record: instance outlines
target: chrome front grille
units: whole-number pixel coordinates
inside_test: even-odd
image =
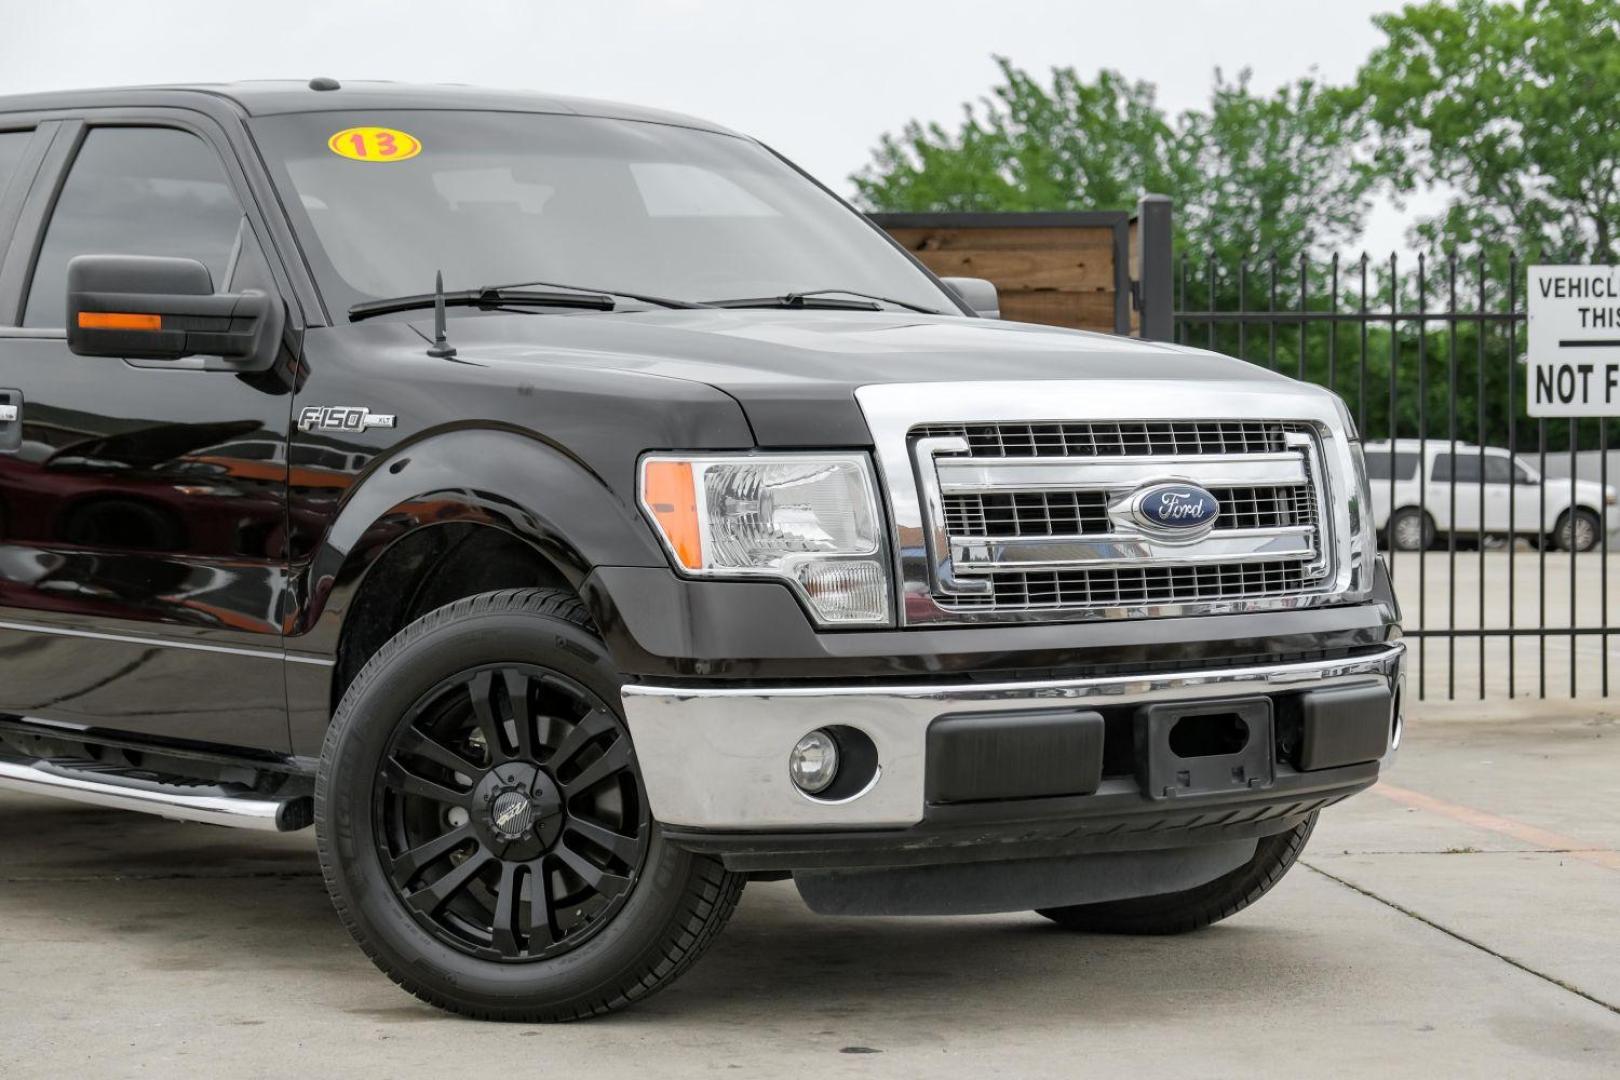
[[[1102,611],[1117,617],[1157,614],[1174,606],[1285,597],[1319,589],[1331,570],[1321,504],[1318,440],[1309,424],[1266,420],[929,423],[913,426],[908,441],[923,501],[933,603],[966,619],[1008,613]],[[1149,531],[1128,509],[1131,495],[1151,485],[1173,481],[1197,484],[1212,493],[1221,508],[1211,528],[1189,540]]]
[[[1372,593],[1376,549],[1342,403],[1319,388],[1261,374],[1248,375],[1234,362],[1185,350],[1077,338],[1061,344],[1076,354],[1073,378],[869,384],[854,393],[870,431],[891,524],[901,626],[1086,621],[1276,611],[1365,601]],[[1223,507],[1212,528],[1172,540],[1137,514],[1133,494],[1165,480],[1198,484],[1213,494]]]

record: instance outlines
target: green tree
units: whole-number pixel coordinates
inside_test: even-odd
[[[1187,249],[1206,252],[1223,262],[1327,253],[1358,239],[1377,177],[1370,159],[1358,149],[1363,138],[1361,116],[1343,111],[1313,78],[1300,79],[1268,96],[1254,93],[1247,69],[1229,82],[1217,69],[1208,111],[1187,111],[1178,119],[1178,146],[1183,156],[1174,194]]]
[[[899,135],[883,135],[868,168],[851,177],[860,199],[870,208],[893,211],[1017,211],[1122,208],[1133,205],[1141,191],[1172,188],[1176,137],[1156,103],[1154,86],[1105,70],[1090,84],[1069,68],[1054,69],[1050,88],[1000,56],[996,60],[1003,79],[980,102],[963,104],[963,121],[954,133],[937,124],[908,123]]]
[[[1399,192],[1433,184],[1454,192],[1443,213],[1419,225],[1418,236],[1430,249],[1482,250],[1499,260],[1502,252],[1515,251],[1526,261],[1613,262],[1620,237],[1620,118],[1613,105],[1614,88],[1620,84],[1620,0],[1527,0],[1521,5],[1470,0],[1454,4],[1432,1],[1373,19],[1387,39],[1368,59],[1343,99],[1376,127],[1378,166]]]
[[[868,168],[852,177],[860,201],[870,209],[892,211],[1003,211],[1131,208],[1144,191],[1164,192],[1175,198],[1179,245],[1227,262],[1326,249],[1358,235],[1374,180],[1371,163],[1356,154],[1364,115],[1329,96],[1309,78],[1267,95],[1254,93],[1248,70],[1229,80],[1216,71],[1209,107],[1169,119],[1157,105],[1153,86],[1105,70],[1089,83],[1072,68],[1055,68],[1048,85],[1000,57],[1001,81],[980,102],[963,105],[963,121],[954,132],[938,124],[909,123],[899,135],[884,135]]]

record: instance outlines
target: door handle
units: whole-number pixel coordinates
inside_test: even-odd
[[[0,453],[16,452],[21,448],[22,434],[21,414],[23,402],[22,392],[14,389],[0,389]]]

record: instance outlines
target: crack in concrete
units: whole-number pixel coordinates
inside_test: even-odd
[[[1612,1012],[1620,1016],[1620,1004],[1612,1003],[1554,976],[1538,970],[1521,961],[1509,956],[1371,890],[1325,870],[1302,859],[1300,865],[1350,890],[1377,902],[1508,965]]]

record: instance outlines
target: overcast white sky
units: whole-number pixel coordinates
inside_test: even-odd
[[[1000,52],[1032,71],[1070,64],[1087,73],[1109,66],[1159,85],[1161,105],[1172,112],[1205,103],[1213,69],[1253,67],[1258,87],[1266,90],[1315,68],[1325,80],[1345,81],[1379,39],[1368,17],[1401,5],[1381,0],[1023,0],[822,0],[787,4],[763,0],[472,0],[451,3],[416,0],[152,0],[118,3],[71,0],[0,0],[0,93],[104,85],[315,76],[471,83],[624,100],[698,114],[764,139],[836,189],[848,193],[847,175],[864,165],[879,135],[914,117],[954,122],[961,102],[982,95],[997,75],[990,56]],[[1375,252],[1401,246],[1404,216],[1381,206],[1370,225],[1367,246]]]

